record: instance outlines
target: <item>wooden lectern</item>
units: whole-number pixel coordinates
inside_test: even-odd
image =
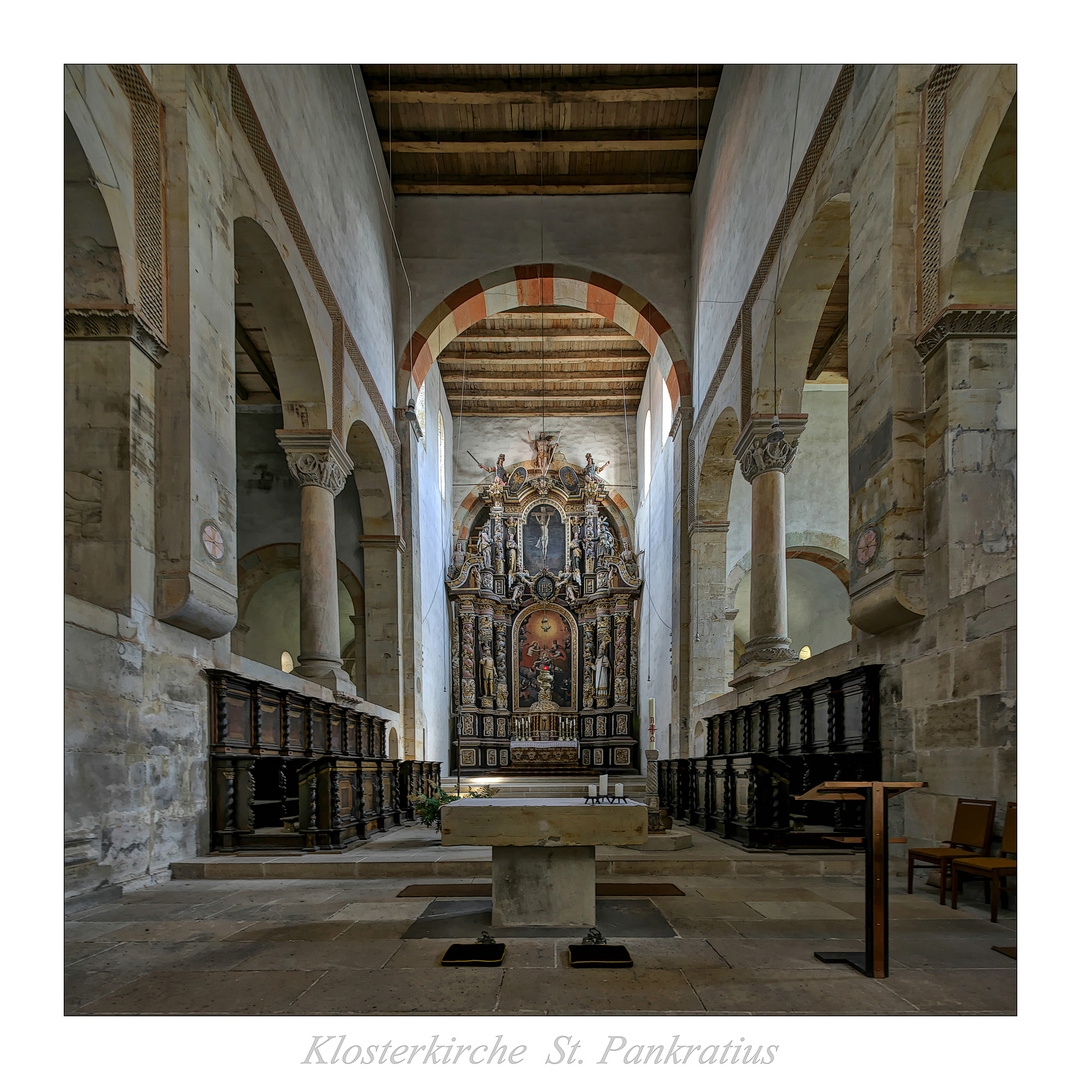
[[[864,830],[865,860],[865,953],[815,952],[815,958],[827,963],[846,963],[867,976],[874,978],[888,978],[888,842],[905,842],[905,840],[889,841],[886,834],[886,800],[900,792],[927,786],[925,782],[873,781],[833,781],[819,784],[795,799],[812,801],[865,800]],[[857,838],[834,837],[840,843],[859,843]]]

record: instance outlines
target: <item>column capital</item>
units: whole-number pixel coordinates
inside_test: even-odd
[[[315,429],[286,429],[276,431],[277,438],[286,455],[290,471],[300,486],[317,486],[330,491],[336,497],[341,491],[354,466],[352,461],[332,431]]]
[[[757,414],[752,416],[737,440],[733,453],[739,462],[743,476],[749,483],[766,471],[788,472],[795,455],[799,437],[806,426],[807,414],[784,415],[777,417],[766,414]]]

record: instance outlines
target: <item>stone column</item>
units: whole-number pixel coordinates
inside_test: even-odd
[[[785,524],[785,475],[791,466],[806,419],[805,415],[782,418],[754,415],[733,449],[744,477],[751,485],[751,556],[750,639],[732,683],[737,687],[798,660],[787,633],[786,531]]]
[[[351,692],[355,689],[341,665],[334,510],[334,499],[342,490],[354,465],[332,432],[316,430],[278,430],[277,437],[286,454],[290,471],[301,487],[301,594],[299,663],[294,669],[295,673],[336,690]]]
[[[699,520],[691,524],[691,577],[692,613],[690,630],[692,634],[691,705],[696,707],[711,697],[726,693],[729,689],[729,677],[731,673],[730,648],[726,649],[726,570],[728,522]]]

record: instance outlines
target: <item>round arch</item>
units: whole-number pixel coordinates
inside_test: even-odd
[[[255,549],[238,560],[237,568],[238,590],[238,621],[243,623],[249,605],[253,596],[266,582],[284,572],[300,570],[300,545],[296,543],[276,543]],[[339,559],[337,563],[337,578],[344,585],[352,600],[355,612],[359,613],[364,611],[364,587],[353,571]]]
[[[945,220],[942,242],[939,292],[941,303],[948,306],[1015,307],[1017,294],[1017,178],[1016,173],[1017,139],[1016,97],[1012,97],[1001,119],[993,140],[988,147],[984,139],[974,140],[966,157],[968,163],[964,170],[965,188],[957,187],[959,206],[951,207],[952,223]],[[989,119],[997,116],[1002,103],[997,101],[987,105],[995,108]],[[971,178],[977,162],[980,166],[978,174]],[[961,224],[958,234],[955,223],[959,220]]]
[[[690,375],[684,352],[672,327],[646,298],[617,279],[582,268],[553,264],[508,267],[472,280],[450,294],[422,321],[404,350],[400,366],[400,399],[416,398],[419,386],[443,349],[461,333],[488,316],[525,306],[558,305],[603,315],[627,331],[648,350],[666,384],[674,410],[681,396],[691,394]]]
[[[839,192],[820,205],[802,234],[793,238],[793,256],[785,270],[778,295],[776,311],[764,337],[755,386],[752,412],[763,414],[793,414],[801,412],[803,388],[814,342],[830,294],[849,252],[849,192]],[[774,393],[774,350],[776,354],[776,399]]]
[[[701,462],[695,492],[696,496],[694,515],[695,521],[723,522],[728,520],[729,499],[736,461],[733,451],[740,434],[739,420],[733,408],[728,406],[720,414],[714,424],[701,457]]]
[[[385,538],[395,536],[396,520],[390,482],[378,439],[372,429],[362,420],[355,420],[350,426],[345,445],[346,452],[354,465],[350,481],[355,488],[360,502],[364,535]]]
[[[238,313],[249,310],[265,336],[282,402],[284,428],[327,430],[330,426],[326,383],[304,307],[290,273],[273,240],[264,227],[253,218],[242,216],[234,220],[235,307]]]

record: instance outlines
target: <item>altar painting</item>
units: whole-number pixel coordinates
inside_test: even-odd
[[[533,576],[544,570],[560,573],[566,568],[566,528],[558,509],[550,503],[535,503],[523,516],[522,525],[521,558],[526,571]]]
[[[551,674],[550,699],[557,709],[573,709],[571,668],[572,662],[572,629],[564,613],[552,608],[542,608],[532,612],[519,625],[517,638],[518,676],[516,707],[521,710],[528,709],[541,699],[541,685],[548,682],[545,673]]]

